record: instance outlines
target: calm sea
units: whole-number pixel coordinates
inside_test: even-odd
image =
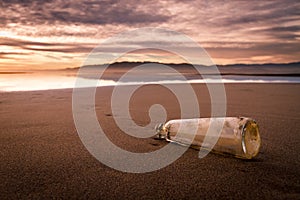
[[[54,73],[31,72],[33,73],[18,73],[0,74],[0,92],[23,91],[31,91],[42,90],[59,89],[74,88],[75,82],[77,78],[75,75],[64,73],[52,72]],[[159,84],[169,84],[192,83],[236,83],[300,83],[300,77],[288,76],[248,76],[230,75],[222,76],[222,79],[220,79],[216,76],[210,76],[205,79],[196,79],[192,78],[186,81],[175,78],[177,77],[167,76],[156,76],[156,79],[147,79],[147,73],[144,78],[142,75],[137,78],[132,77],[130,80],[118,82],[113,80],[104,79],[100,79],[97,83],[97,87],[108,86],[113,86],[117,84],[122,85],[128,85]],[[87,78],[78,78],[79,79],[84,80],[85,85],[80,87],[91,87],[95,85],[95,80]]]

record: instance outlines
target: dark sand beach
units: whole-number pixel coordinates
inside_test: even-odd
[[[262,141],[262,147],[258,156],[253,160],[243,160],[228,156],[210,154],[202,159],[198,159],[198,151],[190,149],[174,163],[160,170],[143,174],[134,174],[117,171],[106,166],[93,157],[85,148],[78,135],[72,117],[72,89],[26,92],[20,92],[0,93],[0,146],[1,164],[0,199],[43,199],[47,198],[60,199],[78,198],[83,199],[196,199],[300,199],[300,171],[299,167],[300,121],[300,84],[226,84],[227,104],[227,116],[246,116],[254,118],[259,124]],[[165,141],[159,141],[152,138],[144,139],[133,138],[122,133],[115,124],[113,118],[110,107],[110,95],[113,87],[103,87],[97,89],[96,102],[96,108],[99,121],[110,139],[118,146],[134,152],[146,152],[158,149],[165,145]],[[160,103],[165,106],[168,111],[168,119],[180,118],[180,112],[177,101],[164,88],[156,86],[148,86],[141,89],[134,94],[130,106],[131,114],[137,124],[144,125],[149,122],[148,109],[153,103]],[[205,85],[198,84],[193,86],[198,96],[202,117],[210,117],[210,99]]]

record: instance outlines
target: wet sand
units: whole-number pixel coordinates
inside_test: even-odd
[[[52,198],[131,199],[197,199],[201,198],[208,199],[224,198],[237,199],[300,199],[300,172],[299,167],[300,121],[300,84],[226,84],[227,104],[227,116],[247,116],[256,119],[260,127],[262,146],[260,153],[256,159],[248,161],[222,155],[210,154],[202,159],[198,159],[198,151],[190,149],[176,161],[170,165],[157,171],[141,174],[124,173],[110,168],[101,163],[90,154],[82,144],[75,127],[72,115],[72,89],[43,91],[0,93],[0,140],[1,164],[0,199]],[[110,107],[110,98],[112,87],[103,87],[97,89],[96,102],[96,108],[99,121],[107,135],[114,143],[122,148],[135,152],[149,152],[163,147],[166,143],[152,138],[144,139],[133,138],[124,134],[115,124]],[[165,105],[168,112],[168,119],[180,118],[180,111],[178,103],[166,89],[158,86],[147,86],[138,90],[133,96],[130,105],[131,114],[136,123],[140,125],[145,125],[149,122],[148,109],[154,103]],[[199,84],[193,86],[197,93],[202,117],[210,117],[210,99],[205,85]]]

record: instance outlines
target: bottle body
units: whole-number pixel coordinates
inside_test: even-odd
[[[191,145],[191,147],[199,149],[202,148],[219,153],[230,154],[240,158],[251,159],[258,154],[261,142],[257,123],[251,118],[237,117],[227,117],[225,118],[207,118],[185,119],[171,120],[164,124],[161,124],[156,128],[158,137],[163,138],[170,142],[175,142],[184,145]],[[212,120],[221,121],[225,121],[220,133],[213,130],[209,132],[208,130]]]

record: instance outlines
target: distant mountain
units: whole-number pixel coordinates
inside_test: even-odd
[[[276,63],[254,64],[239,64],[221,65],[217,65],[219,72],[223,75],[245,75],[268,76],[300,76],[300,62],[295,62],[291,63],[284,63],[280,64]],[[115,72],[119,71],[121,72],[127,71],[137,66],[145,64],[149,64],[149,65],[153,64],[153,67],[158,66],[158,64],[162,65],[166,65],[171,67],[177,70],[181,73],[195,74],[199,72],[190,64],[184,63],[179,64],[169,63],[147,62],[115,62],[117,63],[110,64],[107,70],[112,70]],[[201,74],[216,74],[215,68],[209,66],[199,65],[194,66],[201,71]],[[96,70],[102,67],[108,67],[104,64],[102,65],[95,65],[81,66],[85,69]]]
[[[166,65],[172,67],[181,67],[179,68],[186,67],[194,67],[190,64],[184,63],[176,64],[172,63],[168,63],[150,62],[114,62],[116,63],[109,64],[109,68],[114,69],[118,69],[118,68],[122,69],[130,67],[131,68],[145,64],[162,65]],[[90,68],[107,67],[108,64],[102,64],[100,65],[89,65],[83,66],[81,67]],[[208,66],[203,66],[206,67]]]
[[[218,65],[219,71],[220,69],[221,74],[226,75],[232,74],[245,75],[261,75],[268,76],[268,75],[272,76],[276,75],[277,76],[300,76],[300,62],[295,62],[291,63],[284,63],[280,64],[276,63],[254,64],[242,64],[222,65]]]
[[[221,65],[218,65],[218,67],[286,67],[284,66],[291,67],[300,67],[300,60],[299,62],[283,63],[271,63],[255,64],[242,64],[244,63],[238,64]]]

